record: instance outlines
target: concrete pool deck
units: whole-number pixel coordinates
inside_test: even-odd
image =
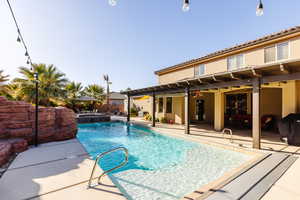
[[[174,125],[157,123],[156,127],[152,128],[154,130],[163,133],[167,133],[170,135],[182,137],[188,139],[209,142],[213,144],[218,144],[227,146],[229,148],[236,149],[236,147],[250,151],[265,153],[283,153],[295,156],[300,158],[300,147],[288,145],[280,141],[278,137],[274,133],[266,132],[262,132],[262,137],[261,150],[256,150],[252,149],[252,144],[251,131],[243,130],[237,130],[233,132],[233,140],[234,141],[230,142],[230,137],[227,135],[224,136],[218,132],[214,131],[210,126],[206,124],[198,125],[191,125],[190,135],[184,135],[184,126],[180,125]],[[274,183],[270,189],[261,199],[264,200],[280,200],[284,199],[295,200],[299,200],[300,194],[298,186],[298,182],[300,179],[300,159],[297,159],[293,164],[283,175],[279,180]],[[147,126],[151,126],[151,122],[146,121],[140,118],[132,118],[132,122],[139,124],[142,124]],[[202,199],[199,193],[200,198],[195,196],[191,198],[185,198],[183,199],[194,200]]]
[[[74,200],[89,199],[113,200],[126,199],[116,186],[112,183],[107,175],[103,180],[104,184],[92,189],[87,189],[87,184],[94,161],[90,159],[82,145],[75,139],[66,141],[43,144],[36,148],[32,148],[18,155],[9,168],[0,179],[0,189],[1,199],[9,200],[28,199],[50,200],[54,199],[70,199]],[[251,141],[244,137],[235,134],[233,143],[230,143],[227,137],[223,138],[219,133],[210,130],[202,129],[195,127],[191,128],[191,135],[183,135],[184,130],[181,126],[158,124],[158,127],[154,129],[159,132],[165,132],[170,135],[188,138],[197,141],[213,143],[217,145],[224,145],[236,149],[244,149],[251,152]],[[261,199],[265,200],[298,199],[300,195],[297,189],[297,182],[300,178],[300,159],[298,159]],[[277,142],[264,139],[263,149],[279,152],[281,150],[299,156],[299,147],[288,146]],[[102,170],[98,167],[95,175],[100,174]],[[148,123],[137,119],[134,121],[146,124]],[[195,196],[187,199],[199,199]]]
[[[103,179],[103,184],[94,188],[87,189],[87,184],[94,161],[90,159],[86,152],[77,139],[74,139],[62,142],[54,142],[40,145],[36,148],[32,148],[18,155],[9,168],[4,174],[0,180],[0,199],[10,200],[29,199],[42,200],[65,199],[80,200],[85,199],[118,200],[122,200],[126,199],[123,195],[106,175]],[[94,174],[101,174],[101,169],[98,166]]]

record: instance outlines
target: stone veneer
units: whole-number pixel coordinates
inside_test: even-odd
[[[35,122],[35,108],[31,104],[21,101],[10,101],[0,95],[0,166],[7,162],[10,156],[14,153],[18,153],[26,150],[28,144],[34,144]],[[39,133],[38,137],[39,143],[64,140],[74,138],[77,132],[77,126],[75,113],[71,110],[64,107],[39,107]]]

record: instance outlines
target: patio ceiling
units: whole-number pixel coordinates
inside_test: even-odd
[[[122,94],[126,94],[130,96],[145,95],[153,94],[174,93],[182,93],[188,87],[191,91],[200,90],[218,89],[232,87],[248,86],[252,86],[254,79],[259,78],[262,84],[281,81],[296,80],[300,80],[300,59],[290,60],[257,66],[251,66],[235,70],[218,73],[196,77],[184,79],[173,83],[165,84],[144,88],[122,92]]]

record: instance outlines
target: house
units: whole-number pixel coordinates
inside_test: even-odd
[[[128,98],[124,95],[120,93],[116,92],[111,92],[109,96],[109,100],[110,110],[112,112],[120,112],[124,113],[125,103],[125,99]],[[106,103],[106,100],[105,101]]]
[[[260,148],[261,126],[261,118],[265,116],[271,116],[278,119],[286,116],[291,113],[300,112],[300,27],[298,26],[254,40],[215,52],[202,57],[191,60],[162,69],[155,72],[158,78],[158,85],[151,87],[132,90],[124,93],[131,97],[145,95],[151,95],[151,100],[152,114],[157,118],[164,117],[172,120],[176,123],[185,125],[186,132],[188,135],[190,123],[208,123],[212,124],[215,130],[220,131],[227,125],[236,124],[247,126],[252,129],[253,145],[254,148]],[[155,119],[151,124],[155,127]]]
[[[152,109],[151,105],[152,103],[151,98],[153,98],[147,95],[143,95],[145,96],[136,96],[132,97],[132,99],[130,107],[133,108],[133,107],[137,109],[137,111],[141,111],[143,114],[150,113],[151,113]],[[125,113],[127,113],[127,103],[128,101],[126,96],[125,105]]]

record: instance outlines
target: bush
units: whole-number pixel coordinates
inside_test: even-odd
[[[146,114],[144,117],[145,120],[151,121],[152,120],[152,116],[150,114]]]
[[[132,107],[130,110],[130,115],[133,116],[137,116],[138,115],[138,111],[136,107]]]
[[[166,117],[161,117],[159,121],[162,123],[167,123],[168,121]]]

